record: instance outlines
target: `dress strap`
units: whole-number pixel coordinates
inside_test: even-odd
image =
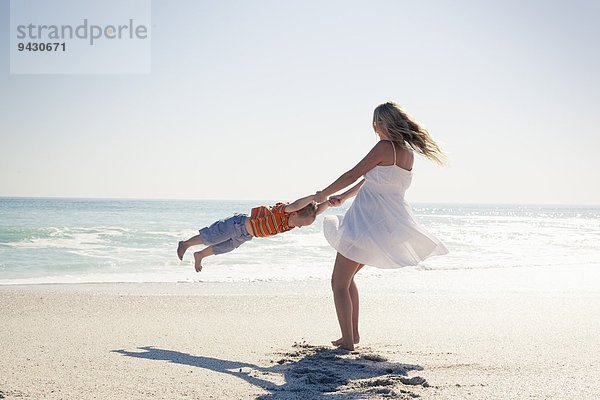
[[[396,165],[396,153],[395,146],[393,141],[390,141],[390,142],[392,145],[394,153],[394,165]]]

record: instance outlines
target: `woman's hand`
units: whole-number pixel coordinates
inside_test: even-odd
[[[345,200],[343,197],[344,196],[337,195],[329,197],[328,201],[330,205],[330,206],[335,207],[341,206]]]

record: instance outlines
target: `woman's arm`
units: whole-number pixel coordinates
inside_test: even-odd
[[[364,179],[347,191],[339,195],[332,196],[328,199],[330,206],[337,207],[342,205],[347,199],[356,195],[360,189],[363,184],[365,180]]]
[[[354,167],[340,176],[337,180],[321,191],[317,192],[315,197],[315,201],[322,202],[326,200],[329,196],[350,185],[356,181],[360,177],[380,163],[382,162],[386,149],[389,150],[389,144],[385,141],[379,141],[363,159]]]
[[[347,191],[340,195],[340,197],[342,197],[344,201],[351,197],[357,196],[356,195],[365,181],[363,178],[360,182]]]

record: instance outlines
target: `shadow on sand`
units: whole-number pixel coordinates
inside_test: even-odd
[[[408,372],[423,370],[421,366],[389,362],[385,357],[374,353],[368,348],[361,348],[356,351],[351,352],[325,347],[310,345],[304,342],[294,344],[292,350],[288,352],[276,353],[281,359],[266,367],[248,363],[201,356],[196,356],[176,351],[156,348],[151,346],[140,347],[134,352],[121,349],[111,351],[130,357],[169,361],[173,363],[188,365],[235,376],[269,392],[256,398],[257,400],[292,399],[369,399],[385,398],[408,399],[420,396],[408,389],[415,386],[428,387],[427,381],[419,376],[407,378]]]

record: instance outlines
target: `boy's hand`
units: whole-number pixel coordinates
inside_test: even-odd
[[[341,206],[344,201],[343,197],[338,195],[334,196],[329,197],[328,201],[330,205],[330,206],[335,207]]]

